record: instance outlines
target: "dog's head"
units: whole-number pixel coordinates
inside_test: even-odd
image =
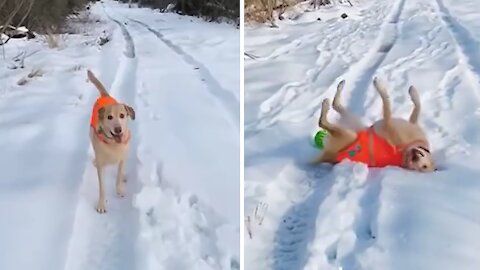
[[[420,145],[415,145],[407,148],[404,155],[405,163],[405,167],[408,169],[417,171],[422,172],[432,172],[436,170],[436,167],[432,156],[428,148],[424,146]]]
[[[121,142],[124,134],[127,130],[128,116],[133,120],[135,119],[135,112],[133,108],[127,105],[123,104],[115,104],[108,106],[102,107],[98,112],[99,125],[103,130],[107,137],[113,138],[117,143]]]

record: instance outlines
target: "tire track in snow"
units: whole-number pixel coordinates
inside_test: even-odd
[[[289,270],[302,269],[306,263],[308,258],[308,252],[307,248],[310,240],[314,238],[315,230],[315,224],[317,217],[318,208],[326,197],[331,189],[334,180],[331,171],[319,171],[314,175],[323,175],[318,178],[312,177],[312,187],[307,193],[306,199],[290,207],[286,213],[282,217],[278,228],[275,234],[273,256],[273,270]]]
[[[124,55],[128,58],[135,58],[135,46],[132,38],[125,26],[122,22],[112,17],[106,10],[105,4],[103,2],[101,3],[104,12],[107,17],[118,25],[121,31],[125,41],[125,46]]]
[[[355,252],[365,250],[374,242],[375,226],[371,221],[376,219],[378,198],[381,189],[380,185],[364,184],[372,178],[368,174],[368,169],[354,168],[354,179],[350,179],[351,171],[343,175],[335,166],[332,178],[333,186],[329,189],[327,183],[322,183],[321,187],[315,187],[305,201],[294,205],[287,211],[280,224],[274,239],[275,243],[273,253],[273,269],[277,270],[308,269],[339,269],[338,266],[345,265],[356,265]],[[358,80],[367,77],[366,81],[370,82],[371,78],[395,43],[398,34],[397,24],[403,8],[405,0],[396,1],[387,16],[387,22],[383,24],[375,46],[362,58],[344,73]],[[252,128],[262,129],[257,122],[252,124]],[[332,83],[328,89],[335,89],[336,83]],[[343,228],[337,229],[338,224],[342,224]],[[323,181],[329,181],[329,177],[325,177]],[[356,91],[360,88],[357,82]],[[279,105],[285,107],[285,103]],[[388,35],[389,30],[392,35]],[[309,241],[313,241],[309,246]]]
[[[210,270],[240,270],[240,264],[239,259],[223,250],[220,243],[223,239],[217,238],[217,234],[223,230],[224,221],[211,207],[205,204],[194,194],[179,189],[163,176],[161,163],[157,161],[151,149],[156,146],[148,143],[157,141],[156,134],[150,133],[149,125],[151,120],[156,121],[159,117],[151,107],[148,99],[149,91],[144,82],[149,77],[142,78],[143,73],[139,73],[138,86],[141,92],[137,95],[138,101],[139,144],[136,150],[136,156],[140,164],[136,171],[138,180],[142,183],[142,188],[135,196],[134,205],[138,211],[140,223],[140,232],[138,244],[138,269],[188,269],[195,265],[195,269]],[[143,34],[145,30],[143,26],[139,32]],[[139,43],[139,51],[144,43]],[[155,41],[153,35],[151,39]],[[172,53],[177,56],[177,52]]]
[[[443,41],[437,45],[434,41],[438,38],[441,31],[445,29],[445,26],[437,15],[434,6],[430,0],[425,3],[419,3],[415,8],[416,17],[426,17],[431,26],[425,35],[420,35],[421,45],[410,54],[382,67],[379,71],[387,80],[393,89],[402,87],[406,91],[392,91],[391,95],[394,102],[394,110],[397,111],[406,106],[410,107],[409,97],[406,90],[410,84],[408,80],[408,75],[412,69],[415,69],[426,62],[428,63],[432,58],[437,58],[451,51],[450,42]],[[435,134],[442,138],[441,141],[440,149],[454,145],[464,145],[456,148],[461,149],[465,144],[464,140],[456,134],[451,132],[448,126],[439,122],[439,114],[446,114],[444,110],[453,111],[452,103],[453,94],[451,87],[458,83],[460,66],[457,63],[451,70],[447,71],[438,86],[439,90],[427,91],[422,94],[423,98],[430,100],[438,104],[438,106],[431,106],[434,111],[428,110],[430,117],[425,117],[423,121],[428,130],[435,130]],[[377,107],[379,100],[371,99],[366,107]],[[455,114],[455,112],[449,112],[448,114]]]
[[[261,104],[259,117],[252,123],[247,124],[246,130],[257,129],[261,129],[269,127],[276,123],[281,113],[291,104],[304,94],[315,89],[314,82],[318,77],[330,64],[333,59],[338,56],[339,53],[325,48],[329,40],[325,38],[316,48],[319,54],[316,61],[316,65],[307,71],[302,81],[293,82],[286,84]],[[337,30],[329,36],[340,36],[344,39],[346,39],[345,35],[340,35],[334,34],[342,32],[343,28]]]
[[[365,105],[367,98],[368,89],[377,70],[381,65],[390,51],[394,46],[399,34],[398,23],[400,17],[406,0],[397,0],[394,5],[381,29],[380,33],[373,46],[362,60],[357,63],[343,76],[347,83],[345,87],[350,87],[351,89],[346,89],[344,93],[350,93],[350,97],[348,102],[350,111],[361,115],[365,110]]]
[[[440,48],[432,48],[432,43],[435,39],[442,28],[441,26],[435,26],[427,32],[425,36],[419,36],[420,46],[416,48],[413,52],[405,56],[396,59],[393,63],[385,65],[380,68],[379,72],[384,80],[389,82],[389,87],[394,88],[397,86],[405,87],[406,90],[409,85],[408,76],[408,71],[423,64],[427,60],[433,56],[437,55],[447,47],[448,43],[442,43]],[[407,91],[401,92],[403,91],[391,91],[390,94],[394,103],[398,103],[403,104],[405,100]],[[368,107],[372,107],[374,102],[373,98],[367,106]]]
[[[331,62],[335,59],[349,54],[348,49],[348,42],[363,26],[364,22],[361,21],[357,24],[344,24],[340,27],[336,27],[338,24],[331,24],[326,27],[331,33],[315,47],[319,54],[317,58],[315,66],[306,71],[305,77],[300,81],[293,82],[286,84],[280,89],[260,104],[259,118],[251,123],[246,124],[246,130],[260,129],[272,126],[278,121],[281,115],[290,105],[294,103],[307,92],[315,92],[316,87],[315,82],[318,78],[329,66]],[[275,50],[272,54],[279,54],[271,59],[275,59],[281,54],[276,52],[289,53],[294,48],[291,44],[301,43],[307,38],[312,39],[318,35],[304,35]],[[330,45],[338,40],[338,44]],[[290,114],[284,117],[291,117]],[[270,55],[267,59],[271,58]]]
[[[327,196],[319,207],[315,227],[315,236],[309,247],[309,257],[303,269],[309,270],[324,269],[355,269],[359,264],[356,260],[356,254],[366,249],[374,243],[376,232],[375,220],[378,213],[378,198],[381,187],[378,177],[372,174],[365,165],[356,163],[348,163],[334,167],[333,179],[334,183]]]
[[[380,196],[382,189],[383,173],[377,170],[368,172],[367,179],[364,187],[362,188],[359,200],[355,202],[353,207],[356,211],[355,216],[355,221],[351,229],[354,234],[354,245],[352,249],[347,252],[341,250],[337,250],[336,253],[342,253],[345,255],[338,262],[342,267],[342,269],[361,269],[363,268],[361,264],[358,260],[358,256],[370,247],[375,244],[378,234],[377,227],[377,219],[380,207]]]
[[[215,97],[219,104],[227,113],[232,126],[239,129],[240,111],[239,103],[235,96],[228,90],[222,87],[218,81],[205,66],[183,50],[183,49],[176,45],[166,38],[165,38],[163,34],[141,21],[129,18],[129,20],[138,24],[144,27],[153,34],[161,41],[180,56],[181,56],[183,60],[194,68],[198,70],[201,76],[201,80],[205,82],[210,93]]]
[[[388,54],[395,44],[399,33],[398,22],[404,8],[406,0],[397,0],[386,17],[386,21],[382,26],[379,34],[377,38],[374,42],[374,46],[357,62],[351,65],[344,73],[339,75],[335,81],[327,89],[334,92],[339,81],[345,79],[348,83],[344,86],[351,89],[344,90],[344,95],[348,105],[349,110],[359,115],[364,115],[366,106],[367,97],[374,98],[374,95],[367,90],[371,83],[374,75],[385,59]],[[312,100],[312,107],[310,117],[318,115],[321,108],[321,102],[324,97]]]
[[[378,200],[381,189],[381,178],[376,171],[369,171],[367,167],[361,164],[348,163],[336,166],[332,170],[328,169],[315,172],[315,176],[310,177],[304,184],[312,185],[306,193],[303,200],[293,205],[289,209],[280,219],[280,223],[273,240],[274,244],[272,258],[274,270],[327,269],[338,270],[340,266],[344,269],[352,269],[359,264],[355,255],[362,252],[375,243],[377,232],[376,222],[379,208]],[[271,223],[271,217],[267,216],[264,223]],[[267,266],[260,266],[254,269],[263,269]],[[260,241],[265,241],[263,236]],[[289,185],[301,184],[301,182]]]
[[[137,214],[130,201],[136,189],[136,180],[138,161],[132,159],[132,154],[137,147],[138,132],[135,124],[130,123],[132,135],[128,160],[126,165],[127,193],[124,198],[118,198],[115,193],[114,188],[116,173],[116,166],[104,169],[104,179],[106,188],[107,204],[107,214],[98,214],[94,207],[98,198],[98,179],[96,171],[92,163],[88,162],[82,181],[77,209],[75,215],[75,220],[65,265],[65,270],[104,269],[129,270],[136,269],[136,237],[138,233],[138,221]],[[137,60],[131,56],[135,56],[133,40],[126,29],[122,28],[125,41],[124,57],[122,58],[113,83],[109,91],[112,95],[122,102],[134,104],[135,93]],[[90,155],[93,160],[94,153],[90,148]],[[92,86],[90,91],[97,91]]]
[[[433,10],[433,6],[422,3],[418,3],[419,5],[415,6],[416,17],[426,17],[432,25],[425,34],[419,35],[420,45],[413,52],[403,57],[397,59],[391,63],[383,66],[379,69],[380,77],[389,82],[390,89],[404,89],[404,91],[391,91],[390,93],[393,103],[393,112],[401,110],[406,106],[410,108],[411,104],[407,94],[407,90],[410,84],[408,76],[411,70],[415,69],[449,49],[449,43],[441,42],[438,47],[434,42],[443,28],[443,26],[438,24],[436,16],[432,16]],[[435,110],[434,117],[447,108],[442,104],[446,103],[439,99],[445,99],[451,102],[452,95],[448,91],[444,89],[443,84],[444,80],[451,77],[447,73],[440,83],[440,91],[428,91],[421,95],[425,98],[430,96],[435,98],[435,102],[439,101],[439,106],[434,106]],[[423,118],[428,129],[437,130],[441,137],[449,137],[449,141],[453,144],[459,143],[457,139],[453,138],[452,135],[447,128],[438,123],[433,119],[427,118]],[[366,106],[367,108],[377,107],[381,107],[380,99],[371,99]],[[421,10],[425,12],[416,11]]]
[[[299,122],[306,120],[316,115],[322,100],[325,96],[335,90],[340,78],[346,74],[363,72],[361,71],[373,60],[372,51],[376,52],[379,50],[390,50],[396,38],[396,33],[392,42],[389,48],[387,42],[388,37],[382,38],[388,32],[384,24],[380,30],[380,37],[376,39],[380,45],[371,49],[356,62],[350,51],[351,47],[348,41],[356,34],[363,34],[368,29],[373,27],[361,20],[358,24],[342,26],[337,28],[325,38],[322,41],[317,47],[319,53],[316,66],[308,70],[303,81],[288,83],[262,103],[258,118],[256,120],[246,124],[246,129],[250,134],[254,134],[264,128],[270,127],[279,121],[287,119]],[[330,73],[338,73],[343,72],[321,93],[317,93],[318,88],[324,88],[317,85],[319,76],[325,72],[328,76],[332,77]],[[386,15],[386,19],[392,24],[396,25],[405,1],[397,1],[390,12]],[[308,106],[299,106],[292,111],[285,113],[286,109],[298,100],[302,99],[307,91],[315,95],[308,100]],[[349,66],[346,70],[330,70],[330,63],[335,60],[342,61]],[[378,12],[384,7],[379,7],[371,13],[378,17]],[[386,56],[386,52],[373,70],[373,73]],[[383,44],[379,42],[379,38],[383,40]],[[358,80],[357,76],[353,76],[354,79]]]
[[[296,210],[288,223],[279,230],[287,233],[280,236],[287,240],[278,242],[276,250],[280,251],[274,259],[275,265],[274,269],[338,269],[338,266],[351,267],[359,264],[356,260],[355,253],[366,249],[373,244],[375,237],[375,227],[370,221],[374,220],[379,210],[375,207],[380,191],[380,182],[376,185],[364,183],[372,180],[364,166],[359,165],[354,170],[354,180],[348,180],[348,176],[334,175],[336,182],[330,190],[328,195],[319,206],[318,215],[312,214],[319,200],[317,196],[316,203],[310,203]],[[387,22],[383,25],[374,47],[346,73],[358,80],[348,80],[353,82],[361,80],[355,84],[351,99],[357,102],[359,98],[365,100],[365,95],[359,92],[366,89],[374,74],[396,42],[398,31],[397,24],[406,0],[399,0],[394,5],[387,18]],[[304,245],[313,231],[315,235],[313,242],[310,247],[310,258],[305,258]],[[312,216],[316,217],[316,230],[305,230]],[[340,223],[343,227],[338,230],[334,224]],[[359,105],[363,105],[366,101],[360,101]],[[297,230],[297,227],[302,227],[302,230]],[[339,231],[332,233],[332,229]]]
[[[135,46],[132,38],[130,34],[126,28],[124,24],[123,24],[119,21],[115,19],[111,18],[114,22],[118,24],[121,30],[123,35],[126,42],[126,46],[125,48],[124,55],[128,58],[135,58]]]
[[[440,18],[442,23],[446,28],[450,34],[453,40],[459,60],[459,64],[466,73],[470,83],[472,84],[472,91],[476,99],[480,104],[480,94],[477,89],[480,89],[480,43],[472,37],[468,29],[463,26],[450,12],[444,4],[442,0],[435,0],[435,8]]]

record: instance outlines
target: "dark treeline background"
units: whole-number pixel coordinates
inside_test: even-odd
[[[25,26],[33,31],[42,33],[51,32],[59,32],[63,27],[68,17],[76,14],[87,7],[87,3],[96,1],[86,0],[0,0],[0,27],[5,25],[20,26]],[[234,20],[238,20],[240,11],[240,5],[239,0],[119,0],[125,3],[137,4],[142,7],[146,7],[157,8],[164,12],[170,4],[171,11],[186,15],[198,16],[210,21],[217,21],[223,18]]]

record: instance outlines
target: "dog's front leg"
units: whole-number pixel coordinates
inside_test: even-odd
[[[120,197],[124,197],[125,189],[124,181],[125,179],[125,174],[124,163],[125,163],[123,160],[119,162],[117,174],[116,183],[116,192]]]
[[[410,86],[409,90],[409,94],[411,99],[414,106],[414,107],[410,116],[409,121],[409,122],[413,124],[417,124],[420,112],[421,107],[420,100],[418,93],[415,87],[414,86]]]
[[[103,175],[103,167],[97,164],[97,170],[99,185],[99,196],[97,206],[96,208],[97,212],[101,213],[105,213],[106,211],[106,204],[104,188]]]
[[[374,78],[373,85],[374,83],[375,88],[380,96],[382,100],[383,106],[383,121],[384,119],[386,126],[390,126],[392,117],[390,100],[389,96],[385,87],[378,79],[379,78]]]

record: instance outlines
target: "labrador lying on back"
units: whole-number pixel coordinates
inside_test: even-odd
[[[96,87],[100,94],[93,107],[91,118],[90,136],[95,155],[94,165],[97,169],[99,186],[99,196],[96,209],[99,213],[106,213],[106,202],[103,177],[103,170],[105,166],[112,164],[118,164],[118,169],[116,181],[116,193],[123,198],[125,190],[124,184],[125,178],[125,164],[128,154],[129,145],[131,134],[127,124],[128,118],[135,119],[135,112],[133,108],[125,104],[119,103],[112,97],[108,93],[102,84],[89,69],[87,73],[89,79]]]
[[[340,102],[341,94],[346,81],[340,81],[332,104],[333,109],[339,113],[342,120],[348,125],[345,127],[331,123],[326,118],[331,104],[328,99],[323,99],[319,125],[328,132],[325,142],[325,148],[319,156],[312,161],[313,164],[318,164],[323,162],[335,164],[345,159],[364,163],[371,167],[399,166],[406,169],[424,172],[431,172],[436,170],[427,138],[418,123],[421,105],[417,91],[412,85],[409,89],[409,93],[414,106],[413,110],[408,121],[403,119],[392,117],[390,100],[386,88],[375,78],[373,84],[383,103],[383,118],[369,127],[362,124],[360,119],[345,109]]]

